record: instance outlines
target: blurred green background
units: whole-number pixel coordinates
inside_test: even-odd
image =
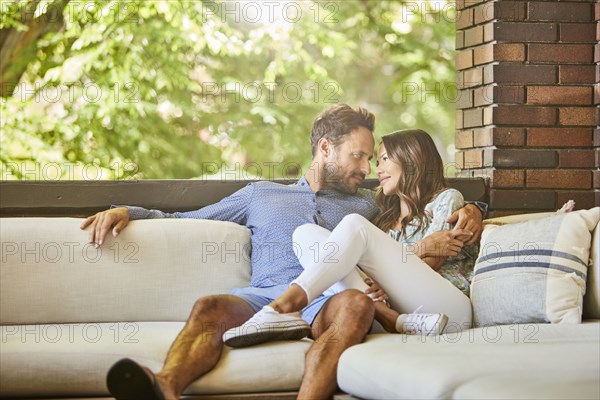
[[[184,1],[2,0],[1,5],[0,40],[0,159],[3,179],[158,179],[189,178],[236,179],[300,177],[310,160],[309,132],[315,115],[335,102],[366,107],[376,115],[376,137],[401,128],[418,127],[433,135],[452,175],[453,167],[455,76],[454,61],[455,5],[445,1]]]

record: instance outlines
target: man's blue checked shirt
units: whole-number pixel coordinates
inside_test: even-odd
[[[331,231],[346,215],[353,213],[359,214],[370,220],[378,213],[374,200],[374,192],[362,188],[354,195],[343,193],[333,189],[327,189],[313,192],[303,176],[295,185],[283,185],[266,181],[251,183],[233,194],[216,203],[194,211],[167,213],[157,210],[149,210],[139,207],[128,206],[132,220],[159,218],[185,218],[217,220],[234,222],[248,227],[251,231],[252,252],[251,257],[252,272],[250,285],[256,287],[267,287],[289,283],[301,273],[303,269],[293,251],[292,234],[298,226],[308,223],[315,223]]]

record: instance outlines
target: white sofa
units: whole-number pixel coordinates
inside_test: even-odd
[[[195,220],[149,220],[132,222],[115,240],[111,235],[99,251],[87,243],[87,233],[79,230],[80,218],[1,218],[0,223],[1,255],[0,282],[0,397],[108,397],[105,381],[106,370],[118,359],[127,355],[158,371],[170,345],[182,327],[195,300],[204,295],[229,292],[232,288],[246,286],[249,281],[249,230],[233,223]],[[596,227],[594,262],[589,274],[584,310],[585,322],[579,325],[520,325],[480,328],[435,338],[371,333],[365,343],[349,349],[343,355],[338,368],[338,378],[342,390],[355,396],[369,398],[496,398],[600,398],[600,325],[598,231]],[[235,350],[225,348],[222,359],[214,370],[191,385],[186,394],[195,395],[286,392],[298,390],[302,376],[304,356],[312,341],[306,339],[296,342],[282,342]]]

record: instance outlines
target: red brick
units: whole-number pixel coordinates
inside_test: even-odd
[[[473,50],[463,50],[458,53],[458,54],[456,58],[456,62],[455,62],[457,70],[461,70],[469,68],[473,66]]]
[[[596,44],[594,48],[594,62],[598,63],[599,61],[600,63],[600,44]]]
[[[474,147],[484,147],[493,145],[493,129],[489,127],[485,127],[480,129],[475,129],[473,132],[473,141]]]
[[[478,86],[483,83],[483,71],[482,67],[474,67],[476,68],[471,68],[464,71],[462,76],[463,80],[461,83],[462,87],[469,87]]]
[[[462,31],[457,31],[456,33],[455,46],[457,50],[464,48],[464,32]]]
[[[529,128],[527,131],[527,146],[552,147],[587,147],[592,145],[592,129],[576,128]]]
[[[595,207],[595,193],[592,191],[557,191],[557,209],[561,209],[562,205],[571,200],[575,200],[575,210],[589,209]]]
[[[554,191],[550,191],[546,190],[542,191],[538,190],[518,190],[490,189],[490,209],[507,209],[530,210],[552,210],[556,209],[556,199]]]
[[[525,132],[526,132],[524,128],[503,128],[497,127],[493,129],[493,145],[500,147],[508,147],[525,146]]]
[[[592,15],[592,8],[591,3],[570,3],[557,2],[551,1],[553,2],[528,2],[528,21],[558,21],[587,22],[591,21]]]
[[[537,188],[571,189],[590,189],[592,185],[592,175],[591,171],[583,170],[565,170],[555,169],[545,170],[535,169],[535,170],[526,170],[526,187]]]
[[[481,126],[483,125],[483,112],[481,108],[477,108],[475,109],[471,109],[463,111],[464,125],[465,128]]]
[[[559,83],[565,84],[574,83],[593,83],[595,78],[595,67],[592,65],[559,65]]]
[[[553,168],[557,166],[557,155],[555,151],[547,150],[517,149],[493,149],[493,166],[497,167],[512,168]]]
[[[473,131],[469,130],[465,131],[457,131],[455,137],[455,147],[458,149],[472,148],[473,147]]]
[[[594,85],[594,95],[593,104],[595,105],[599,105],[600,103],[600,83],[598,83]]]
[[[499,43],[494,45],[494,61],[525,61],[525,45],[520,43]]]
[[[487,2],[474,7],[473,13],[474,11],[474,20],[475,26],[482,23],[491,21],[496,18],[495,15],[495,10],[494,3],[490,2]]]
[[[503,1],[499,2],[493,2],[494,10],[494,18],[503,21],[523,21],[526,17],[526,3],[522,1]]]
[[[556,41],[558,37],[558,32],[557,25],[553,23],[540,23],[518,22],[496,22],[494,26],[494,39],[499,41],[516,42],[549,42]]]
[[[471,150],[464,151],[464,164],[465,168],[478,168],[483,166],[483,151],[475,149]]]
[[[502,64],[498,65],[493,65],[493,79],[495,83],[506,83],[510,84],[529,83],[548,84],[557,82],[557,66],[553,65],[523,65]]]
[[[494,23],[488,23],[483,26],[484,28],[484,42],[489,42],[493,40],[494,40]]]
[[[471,47],[483,43],[483,26],[477,26],[472,28],[471,28],[464,31],[464,37],[465,47]]]
[[[462,151],[457,151],[455,154],[455,164],[457,169],[463,169],[465,168],[464,163],[464,152]]]
[[[594,19],[596,21],[600,20],[600,3],[596,2],[595,4]]]
[[[564,42],[594,42],[596,35],[596,24],[592,23],[584,24],[564,24],[560,24],[560,40]]]
[[[523,104],[525,100],[525,89],[520,86],[494,86],[493,95],[493,99],[494,103],[499,104]]]
[[[592,105],[592,87],[576,86],[527,86],[527,104],[552,104],[556,105],[560,104],[567,105]]]
[[[458,109],[455,113],[455,129],[461,129],[464,127],[463,116],[463,111],[459,110]]]
[[[493,173],[492,177],[490,181],[490,187],[495,188],[507,188],[511,187],[516,188],[525,186],[525,171],[516,169],[495,169]]]
[[[593,168],[595,165],[595,161],[596,155],[594,150],[590,149],[566,149],[559,151],[559,167],[564,168]]]
[[[458,90],[457,93],[455,100],[455,107],[458,109],[472,108],[473,106],[473,89],[466,89],[464,90]]]
[[[593,171],[593,187],[596,189],[600,189],[600,171]],[[596,205],[600,205],[600,204],[596,204]]]
[[[561,63],[591,63],[593,59],[593,46],[585,44],[528,44],[528,61],[533,62],[558,64]]]
[[[596,107],[561,107],[559,110],[559,121],[560,125],[587,126],[591,126],[596,125]]]
[[[494,46],[490,44],[485,45],[474,48],[474,64],[477,65],[485,64],[494,61]]]
[[[473,8],[468,8],[470,9],[466,9],[458,11],[456,21],[456,29],[461,30],[469,27],[473,25],[474,20],[473,15]]]
[[[496,125],[523,125],[527,126],[544,125],[554,125],[556,122],[556,109],[552,107],[515,106],[507,105],[500,105],[495,109],[493,121]]]
[[[473,94],[474,98],[473,102],[476,107],[484,105],[488,105],[493,104],[494,100],[494,88],[491,84],[486,86],[480,87],[473,90]]]
[[[485,126],[492,125],[493,123],[493,117],[495,108],[489,106],[483,108],[483,123]]]
[[[494,73],[496,65],[488,64],[483,67],[483,84],[489,84],[494,83]]]
[[[593,146],[595,147],[599,147],[600,145],[600,128],[596,128],[593,132]]]

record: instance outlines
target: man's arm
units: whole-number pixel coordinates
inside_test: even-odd
[[[455,223],[454,229],[462,229],[473,233],[472,237],[465,242],[465,245],[470,245],[480,240],[483,229],[483,213],[477,205],[471,203],[460,209],[453,212],[451,216],[447,218],[446,222],[453,224]]]
[[[130,220],[164,218],[185,218],[218,220],[234,222],[245,225],[247,216],[247,209],[251,199],[253,191],[253,185],[249,184],[231,195],[214,204],[192,211],[184,212],[166,213],[159,210],[150,210],[140,207],[127,206],[123,207],[119,206],[98,213],[85,219],[79,228],[84,229],[91,225],[89,236],[89,242],[94,243],[97,247],[102,245],[107,234],[112,230],[113,236],[116,237],[127,225]]]

